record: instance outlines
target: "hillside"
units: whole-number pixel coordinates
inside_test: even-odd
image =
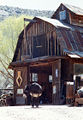
[[[43,11],[38,10],[24,9],[16,7],[0,6],[0,21],[4,20],[4,19],[9,17],[10,16],[18,16],[23,15],[36,16],[42,16],[51,17],[54,12],[55,11],[51,11],[41,10]]]

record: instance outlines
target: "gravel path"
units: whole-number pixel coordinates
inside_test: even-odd
[[[33,108],[30,106],[21,106],[5,107],[0,107],[0,120],[83,120],[83,107],[76,107],[60,106],[56,105],[56,106],[49,105],[47,106],[39,106],[39,108]]]

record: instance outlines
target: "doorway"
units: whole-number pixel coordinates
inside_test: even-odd
[[[35,82],[39,83],[42,87],[42,96],[40,98],[40,104],[52,104],[52,65],[48,64],[49,65],[40,65],[36,66],[35,64],[35,66],[31,66],[30,69],[30,81],[31,83]]]

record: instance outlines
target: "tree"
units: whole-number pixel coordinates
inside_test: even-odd
[[[10,17],[1,22],[0,23],[0,75],[1,73],[0,78],[2,74],[3,78],[4,76],[4,81],[9,80],[9,82],[14,83],[12,82],[13,80],[13,72],[9,70],[8,71],[8,66],[9,64],[12,60],[16,46],[18,38],[18,37],[20,33],[24,28],[24,17],[28,18],[32,18],[29,16],[23,16],[23,15],[19,17]]]

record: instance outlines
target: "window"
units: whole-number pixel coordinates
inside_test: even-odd
[[[47,55],[47,45],[46,47],[47,43],[47,39],[45,34],[37,36],[35,36],[33,38],[33,58],[39,57]]]
[[[38,80],[38,74],[36,73],[32,73],[32,80],[33,82],[37,82]]]
[[[66,10],[62,11],[60,11],[59,14],[60,20],[65,20],[66,18]]]
[[[52,80],[52,75],[49,75],[49,81],[51,84]]]

